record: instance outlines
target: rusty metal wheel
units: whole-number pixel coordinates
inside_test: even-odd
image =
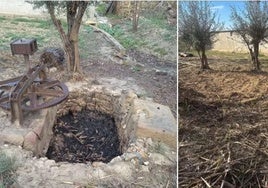
[[[22,110],[31,111],[37,110],[53,106],[60,103],[61,102],[68,97],[68,89],[66,85],[56,80],[35,80],[23,94],[20,101],[21,101],[21,108]],[[0,106],[4,108],[9,110],[11,108],[10,101],[10,92],[11,94],[13,88],[17,86],[21,77],[18,77],[13,79],[7,80],[0,82]]]
[[[2,81],[0,81],[0,105],[1,107],[6,109],[10,109],[10,105],[9,101],[10,95],[12,88],[13,88],[17,85],[19,81],[22,77],[22,76],[18,77],[17,77],[10,79]]]

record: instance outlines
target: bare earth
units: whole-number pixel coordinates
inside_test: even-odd
[[[267,180],[268,160],[267,162],[268,149],[267,145],[268,137],[267,120],[268,122],[268,85],[267,81],[268,77],[267,71],[264,67],[265,72],[259,73],[251,72],[249,63],[247,59],[241,60],[231,60],[215,57],[209,59],[212,70],[200,72],[198,58],[181,58],[179,65],[179,174],[179,187],[206,187],[207,184],[213,187],[265,187],[267,184]]]
[[[174,41],[171,42],[166,50],[169,50],[167,56],[162,58],[155,55],[147,49],[143,49],[129,50],[126,57],[121,58],[117,56],[118,52],[111,43],[104,38],[100,33],[94,32],[88,34],[88,40],[86,46],[89,46],[88,52],[90,58],[84,59],[81,64],[86,75],[87,75],[93,78],[104,77],[114,77],[118,79],[125,80],[129,78],[133,79],[136,84],[144,88],[145,92],[140,97],[152,98],[155,102],[169,106],[175,117],[177,116],[177,91],[176,87],[177,83],[177,75],[176,52],[176,44],[173,44]],[[155,35],[145,39],[152,41],[156,41],[159,36]],[[161,44],[164,49],[168,44],[164,42]]]

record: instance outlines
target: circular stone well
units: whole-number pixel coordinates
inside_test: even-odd
[[[46,154],[49,159],[53,159],[57,162],[63,162],[82,163],[98,161],[105,162],[105,163],[109,162],[114,158],[121,155],[124,153],[135,136],[134,131],[134,126],[131,125],[130,111],[133,99],[137,97],[134,93],[125,91],[118,93],[102,88],[97,89],[92,88],[92,90],[81,90],[70,92],[68,100],[61,104],[57,113],[57,119],[53,129],[53,137],[50,142],[50,145]]]

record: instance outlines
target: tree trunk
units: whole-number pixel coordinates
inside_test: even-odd
[[[81,72],[80,63],[80,57],[78,43],[78,34],[77,37],[73,42],[74,54],[75,58],[73,67],[73,71],[76,72]]]
[[[200,58],[201,62],[201,68],[202,70],[209,69],[210,69],[209,64],[208,66],[208,61],[207,57],[205,53],[205,50],[202,50],[202,54],[200,56],[200,51],[198,51],[198,54]]]
[[[133,16],[132,14],[133,18],[133,30],[135,33],[138,29],[139,13],[140,13],[141,3],[140,1],[134,1],[133,4],[134,2],[133,7]]]
[[[261,71],[260,63],[258,58],[259,54],[259,43],[255,43],[253,46],[254,50],[253,57],[254,55],[254,63],[253,63],[255,67],[254,66],[254,70],[259,71]]]
[[[60,35],[62,41],[64,45],[64,49],[66,53],[67,59],[67,69],[69,73],[70,69],[70,62],[72,62],[73,55],[72,57],[71,53],[72,55],[72,50],[70,41],[69,41],[67,36],[64,31],[62,26],[60,20],[57,19],[55,15],[55,12],[53,4],[52,5],[49,1],[46,5],[52,20]]]
[[[79,30],[82,20],[84,13],[88,4],[88,2],[82,1],[74,1],[76,2],[70,1],[66,2],[67,12],[67,19],[68,29],[67,34],[65,33],[60,21],[56,18],[55,13],[55,9],[53,3],[48,1],[46,4],[51,17],[53,22],[57,29],[64,45],[64,49],[66,53],[67,59],[67,68],[68,72],[80,72],[81,70],[80,65],[80,61],[78,44],[78,40]]]
[[[79,30],[82,20],[83,15],[86,9],[88,2],[84,2],[84,4],[80,2],[76,1],[75,2],[69,1],[71,2],[67,2],[67,12],[68,32],[68,37],[72,46],[71,45],[72,52],[71,52],[73,56],[74,57],[70,63],[70,70],[73,72],[80,72],[81,74],[80,62],[79,49],[78,44],[79,38],[78,33],[79,35]]]
[[[116,1],[111,1],[107,9],[106,10],[105,15],[110,14],[115,14],[117,7],[118,2]]]

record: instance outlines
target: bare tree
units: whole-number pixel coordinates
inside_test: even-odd
[[[59,33],[62,41],[64,45],[64,49],[66,53],[67,57],[67,68],[68,72],[81,72],[80,64],[80,60],[78,44],[79,38],[79,31],[82,20],[82,18],[84,14],[89,2],[87,1],[35,1],[31,2],[35,5],[35,8],[39,8],[43,6],[47,8],[49,14],[50,14],[51,18]],[[65,32],[61,22],[60,19],[57,18],[56,13],[57,10],[64,10],[66,11],[67,19],[67,31]]]
[[[263,1],[262,2],[258,1],[245,1],[245,7],[243,11],[238,12],[235,7],[231,7],[232,9],[232,15],[231,17],[233,21],[233,29],[238,32],[247,46],[248,49],[250,54],[253,66],[253,70],[260,71],[261,71],[261,68],[259,58],[259,46],[261,42],[267,42],[266,40],[268,36],[267,30],[268,28],[268,6],[267,2]]]
[[[179,1],[179,20],[178,24],[179,32],[179,39],[191,45],[197,52],[200,58],[201,64],[201,69],[209,69],[208,58],[207,60],[206,50],[210,48],[214,42],[213,39],[214,35],[216,34],[215,31],[219,30],[221,26],[216,20],[216,12],[213,11],[211,3],[208,1],[195,1],[181,2]]]

